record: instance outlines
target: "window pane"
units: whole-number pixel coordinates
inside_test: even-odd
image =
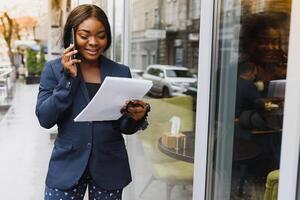
[[[289,30],[290,1],[284,0],[259,0],[255,1],[229,0],[217,0],[220,10],[216,13],[218,24],[216,24],[215,51],[213,55],[213,68],[212,81],[215,86],[212,91],[209,142],[210,153],[209,158],[213,163],[209,170],[211,172],[208,181],[208,193],[209,199],[263,199],[265,195],[271,195],[265,185],[269,187],[271,182],[278,181],[283,115],[283,107],[287,66],[287,50]]]
[[[147,129],[136,135],[130,137],[129,142],[132,150],[130,153],[133,158],[132,166],[133,180],[133,190],[130,200],[139,199],[144,200],[151,199],[170,199],[165,197],[170,195],[172,200],[192,199],[193,170],[195,165],[193,164],[195,133],[195,124],[196,80],[198,69],[199,23],[199,17],[193,17],[192,12],[192,3],[197,1],[200,5],[200,0],[189,1],[169,0],[156,1],[146,0],[131,0],[132,11],[131,48],[132,55],[130,66],[133,72],[137,69],[143,71],[141,78],[153,81],[153,86],[149,94],[145,97],[145,101],[150,103],[152,108],[148,117],[149,125]]]
[[[113,0],[109,1],[105,0],[94,0],[91,2],[99,7],[104,10],[108,17],[109,22],[110,22],[112,38],[112,42],[111,46],[109,50],[105,52],[106,56],[117,62],[122,62],[122,56],[123,58],[122,52],[123,28],[122,23],[123,25],[123,18],[124,12],[123,14],[124,4],[124,0]]]

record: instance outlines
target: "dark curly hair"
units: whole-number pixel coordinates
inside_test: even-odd
[[[283,24],[285,20],[286,22],[289,18],[289,15],[288,15],[284,13],[274,13],[270,12],[268,13],[263,13],[255,14],[248,16],[242,20],[241,39],[241,47],[243,51],[243,52],[247,52],[247,49],[250,44],[258,39],[258,35],[266,30],[271,29],[281,30],[280,29]]]

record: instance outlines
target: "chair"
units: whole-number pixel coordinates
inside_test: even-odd
[[[264,195],[264,200],[277,200],[278,188],[279,174],[279,170],[275,170],[273,171],[272,171],[268,174],[266,184],[266,189]]]
[[[182,161],[178,161],[167,156],[159,152],[152,142],[148,141],[144,139],[141,139],[146,159],[152,173],[152,175],[144,187],[139,196],[141,197],[145,193],[147,189],[154,180],[161,181],[166,183],[166,200],[171,200],[171,192],[175,185],[181,185],[185,186],[188,185],[192,185],[193,181],[193,168],[194,168],[193,164]]]
[[[143,188],[139,196],[141,197],[147,190],[153,181],[160,181],[166,184],[166,200],[171,200],[171,190],[177,185],[187,186],[188,185],[192,185],[193,181],[193,171],[194,167],[193,163],[189,163],[184,161],[180,161],[172,158],[161,152],[158,148],[158,140],[161,136],[163,132],[170,129],[169,119],[173,116],[180,116],[182,120],[181,125],[181,130],[192,130],[194,123],[194,113],[192,109],[192,97],[188,96],[181,96],[162,99],[147,99],[153,109],[152,110],[148,119],[150,126],[138,137],[141,141],[147,163],[152,175]]]

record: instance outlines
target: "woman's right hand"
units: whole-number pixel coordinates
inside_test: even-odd
[[[70,44],[70,46],[64,50],[62,57],[61,63],[62,63],[64,70],[65,71],[71,75],[69,76],[76,77],[77,75],[77,68],[76,64],[81,62],[81,60],[77,59],[72,59],[72,56],[79,52],[76,50],[74,50],[74,45],[72,44]]]

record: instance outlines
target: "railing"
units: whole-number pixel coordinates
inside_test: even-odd
[[[0,65],[0,105],[4,102],[6,101],[9,96],[13,83],[13,71],[14,71],[11,65]]]

